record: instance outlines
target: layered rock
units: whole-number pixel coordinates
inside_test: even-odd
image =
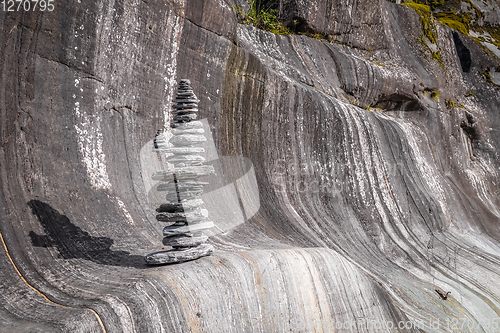
[[[222,0],[162,1],[57,2],[53,12],[0,12],[1,66],[0,230],[5,244],[0,253],[0,331],[11,332],[333,332],[372,332],[382,323],[407,326],[410,319],[425,319],[425,328],[404,328],[405,332],[450,332],[445,323],[453,321],[473,332],[496,332],[492,323],[498,320],[499,240],[498,152],[500,148],[500,89],[480,74],[500,65],[468,36],[458,36],[472,56],[469,70],[462,70],[451,30],[436,23],[444,69],[420,40],[423,33],[419,15],[413,8],[384,1],[371,3],[373,14],[380,13],[388,43],[378,44],[377,25],[358,12],[365,1],[336,1],[343,22],[326,10],[319,16],[326,2],[310,1],[311,13],[299,17],[322,19],[349,30],[331,32],[341,44],[301,36],[277,36],[244,24],[236,27],[234,10]],[[144,256],[161,243],[157,222],[151,223],[148,199],[159,193],[150,181],[151,169],[159,170],[157,155],[151,153],[151,130],[162,127],[171,110],[162,111],[176,93],[175,77],[181,73],[204,91],[198,118],[209,118],[218,156],[244,156],[253,163],[261,202],[258,214],[251,214],[244,203],[250,192],[238,175],[247,169],[232,167],[220,173],[221,187],[211,185],[222,202],[231,198],[230,193],[240,194],[245,223],[210,238],[219,250],[211,256],[179,265],[145,268]],[[218,228],[230,224],[235,215],[207,199],[203,200]],[[180,210],[187,204],[164,204],[160,208]],[[43,203],[34,211],[27,203],[35,198]],[[447,109],[446,99],[465,106]],[[435,290],[453,293],[444,301]],[[412,99],[418,102],[418,109],[408,107]],[[173,146],[178,152],[195,148]],[[429,328],[440,319],[441,328]]]
[[[213,166],[203,164],[205,158],[197,154],[204,152],[204,148],[200,147],[206,140],[202,123],[200,121],[196,121],[199,101],[190,86],[190,80],[180,80],[177,95],[174,101],[171,126],[173,136],[169,141],[174,147],[169,146],[162,130],[157,132],[154,142],[154,151],[173,154],[165,159],[174,166],[153,174],[153,180],[165,182],[157,187],[158,191],[165,191],[168,203],[162,205],[158,208],[156,219],[160,222],[171,223],[163,229],[163,245],[171,246],[173,250],[153,253],[146,256],[146,263],[155,265],[181,262],[195,259],[209,255],[213,252],[213,246],[205,243],[209,237],[203,235],[203,231],[211,228],[215,225],[208,218],[208,211],[201,208],[203,201],[199,198],[203,191],[203,186],[209,184],[198,180],[199,177],[214,173]]]

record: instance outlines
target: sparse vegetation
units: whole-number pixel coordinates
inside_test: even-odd
[[[271,9],[272,4],[267,7],[262,6],[261,0],[250,0],[249,4],[249,8],[247,13],[243,12],[242,8],[237,7],[233,7],[237,14],[240,19],[240,22],[244,24],[251,24],[255,27],[264,30],[269,31],[275,34],[281,35],[293,33],[281,22],[280,22],[277,16],[277,12],[275,9]]]
[[[355,106],[359,106],[359,104],[356,98],[356,97],[345,94],[343,94],[345,98],[346,98],[349,103]]]
[[[305,31],[299,31],[299,23],[296,19],[292,21],[289,26],[284,25],[279,19],[276,9],[271,8],[276,1],[265,7],[262,4],[262,0],[249,0],[248,5],[249,10],[245,13],[242,8],[233,6],[242,24],[252,24],[254,27],[271,32],[278,35],[297,34],[305,35],[305,36],[321,40],[329,40],[328,36],[319,31],[308,29]]]
[[[484,72],[480,74],[490,83],[498,87],[500,86],[498,85],[493,81],[491,77],[490,71],[489,69]]]
[[[464,107],[463,103],[457,104],[453,101],[451,100],[447,100],[446,98],[445,103],[445,104],[448,109],[457,108],[462,108]]]
[[[438,91],[431,91],[431,98],[436,102],[438,102],[441,95]]]
[[[423,35],[432,43],[437,45],[437,40],[438,36],[435,24],[434,24],[430,9],[430,7],[426,5],[413,2],[409,2],[407,3],[403,3],[402,5],[408,6],[414,9],[419,15],[422,26],[423,31]]]
[[[479,37],[472,37],[484,50],[488,54],[495,56],[493,52],[482,43],[487,42],[494,44],[500,49],[500,27],[496,25],[491,25],[487,23],[480,23],[485,14],[470,0],[453,1],[437,0],[410,0],[402,5],[410,6],[415,9],[418,13],[422,22],[425,37],[433,43],[432,17],[442,24],[447,26],[456,31],[458,31],[465,35],[469,35],[470,30],[482,35]],[[440,55],[433,53],[432,57],[438,60],[443,67]],[[463,9],[464,4],[467,4],[468,9]],[[421,40],[420,43],[425,44],[425,40]]]
[[[419,41],[422,45],[428,48],[432,55],[432,58],[437,60],[442,67],[444,67],[438,44],[438,33],[430,7],[428,5],[412,2],[404,3],[402,5],[408,6],[414,9],[418,13],[420,20],[422,26],[423,34]],[[427,44],[429,43],[434,44],[438,49],[436,52]]]
[[[470,97],[475,95],[475,92],[471,91],[468,92],[468,93],[463,96],[466,97]]]
[[[457,14],[453,11],[447,11],[445,12],[441,12],[434,14],[436,18],[440,23],[460,32],[465,35],[469,35],[468,34],[470,27],[471,16],[470,13],[463,13]]]

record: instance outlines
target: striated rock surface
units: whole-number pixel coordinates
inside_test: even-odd
[[[278,1],[279,11],[286,19],[334,37],[334,43],[299,35],[277,36],[247,25],[238,25],[235,10],[223,0],[180,0],[160,2],[127,1],[56,2],[54,12],[0,12],[0,236],[0,332],[386,332],[402,323],[411,323],[397,332],[497,332],[500,313],[500,199],[499,195],[500,103],[495,46],[489,39],[481,42],[435,22],[436,40],[425,42],[420,16],[414,8],[385,1]],[[174,236],[162,246],[162,227],[155,218],[177,219],[187,206],[200,214],[203,201],[214,223],[209,240],[216,250],[211,257],[178,265],[147,267],[143,256],[167,250],[173,244],[202,244],[205,240]],[[189,163],[212,163],[217,171],[198,200],[166,204],[156,196],[170,190],[158,184],[170,162],[186,164],[185,174],[190,175]],[[198,109],[192,100],[174,116],[180,121],[190,120],[189,111],[197,109],[200,121],[191,121],[187,127],[169,129],[177,79],[188,76],[200,100]],[[151,134],[158,128],[169,128],[156,148],[172,154],[204,157],[168,162],[164,156],[152,151]],[[185,146],[166,148],[170,135],[190,135],[189,144],[197,142],[203,128],[209,149]],[[484,5],[485,20],[494,24],[499,5],[491,1]],[[228,163],[230,155],[249,163]],[[436,291],[451,292],[445,301]],[[185,191],[196,191],[197,183]]]

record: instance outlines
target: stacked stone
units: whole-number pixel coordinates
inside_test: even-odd
[[[146,263],[151,264],[162,264],[179,262],[196,259],[213,253],[213,247],[205,243],[208,239],[202,232],[213,227],[213,222],[208,219],[208,211],[200,207],[204,204],[200,197],[204,186],[208,184],[197,179],[215,172],[213,166],[202,164],[206,160],[198,154],[204,152],[204,148],[200,147],[206,140],[203,127],[201,121],[196,121],[199,101],[190,86],[190,81],[185,79],[180,81],[176,98],[173,107],[173,118],[170,125],[173,136],[169,141],[174,147],[169,147],[163,130],[157,132],[154,142],[154,151],[171,153],[167,160],[174,167],[157,172],[153,176],[153,180],[164,182],[157,187],[158,191],[165,191],[168,203],[163,204],[158,208],[156,219],[161,222],[171,223],[163,229],[163,245],[172,246],[173,250],[153,253],[146,256]]]

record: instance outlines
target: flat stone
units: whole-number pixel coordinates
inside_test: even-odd
[[[160,207],[156,209],[156,212],[160,213],[163,212],[172,213],[185,212],[181,203],[166,203],[168,204],[164,204],[160,205]]]
[[[192,109],[185,109],[173,111],[171,112],[174,116],[176,115],[180,115],[192,113],[196,113],[200,111],[199,110],[194,108]]]
[[[179,235],[177,236],[172,236],[163,238],[163,244],[167,246],[171,246],[175,248],[182,247],[195,247],[206,242],[208,239],[208,237],[204,235],[199,236],[187,235]]]
[[[168,226],[163,229],[163,235],[166,236],[171,236],[200,231],[212,228],[214,227],[214,223],[211,221],[207,220],[206,222],[203,222],[195,224],[191,224],[183,226]]]
[[[172,108],[177,110],[186,109],[197,108],[198,106],[198,104],[196,103],[177,103],[172,105]]]
[[[176,191],[180,192],[189,191],[202,190],[204,186],[209,184],[207,182],[193,181],[184,181],[175,183],[174,181],[170,181],[172,182],[165,183],[158,185],[157,190],[160,191]]]
[[[152,150],[154,151],[167,153],[171,153],[179,155],[184,154],[196,154],[205,152],[205,149],[201,147],[161,147],[157,149]]]
[[[175,128],[171,130],[171,131],[173,135],[192,134],[201,134],[205,133],[205,130],[201,128],[186,129],[176,128]]]
[[[166,161],[170,163],[185,163],[200,162],[204,162],[205,158],[199,155],[174,155],[166,158]]]
[[[187,166],[199,166],[203,165],[203,162],[194,161],[192,162],[181,162],[173,163],[175,168]]]
[[[203,191],[204,190],[199,190],[195,191],[183,191],[178,193],[174,192],[168,193],[165,198],[169,201],[174,201],[178,200],[179,197],[181,201],[187,199],[194,199],[200,197]]]
[[[186,211],[184,212],[186,212],[194,210],[198,208],[203,205],[203,201],[200,199],[193,199],[189,200],[185,200],[180,203],[176,202],[163,204],[158,208],[155,210],[159,213],[164,212],[172,212],[170,213]]]
[[[175,145],[176,146],[185,146],[197,144],[200,144],[206,141],[207,141],[206,137],[203,135],[183,134],[185,135],[178,135],[174,136],[169,140],[171,144]]]
[[[191,179],[195,178],[199,176],[203,176],[213,174],[215,171],[213,166],[209,165],[202,165],[200,166],[190,166],[175,168],[171,168],[156,172],[152,175],[152,179],[156,181],[167,181],[172,179],[174,173],[177,179]]]
[[[194,95],[194,91],[189,87],[182,87],[184,88],[179,88],[177,91],[176,96]]]
[[[175,213],[161,213],[156,215],[156,219],[161,222],[196,222],[201,221],[208,218],[208,210],[199,208],[189,212]]]
[[[191,114],[175,115],[173,118],[174,121],[177,122],[183,123],[185,122],[189,122],[196,119],[197,118],[197,114],[193,113]]]
[[[195,98],[181,98],[177,97],[177,98],[172,101],[172,102],[177,103],[198,103],[201,101]]]
[[[203,123],[200,121],[192,121],[188,123],[171,123],[170,126],[171,128],[184,129],[190,129],[199,128],[203,128]]]
[[[186,217],[184,213],[161,213],[156,215],[156,219],[161,222],[183,222],[187,223]]]
[[[214,250],[213,246],[209,244],[201,244],[196,247],[189,247],[180,249],[176,249],[168,251],[162,251],[149,254],[145,258],[147,265],[156,265],[178,263],[197,259],[202,257],[211,255]]]
[[[203,201],[200,199],[193,199],[189,200],[185,200],[181,202],[183,208],[185,212],[193,210],[203,205]]]

